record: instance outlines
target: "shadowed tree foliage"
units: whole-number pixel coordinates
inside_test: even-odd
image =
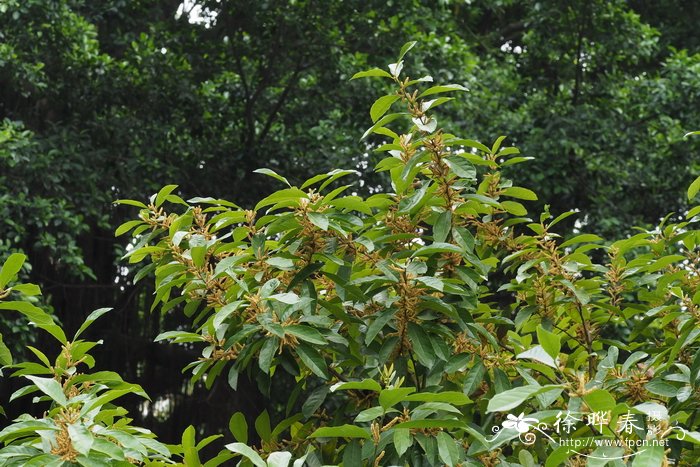
[[[113,236],[113,227],[127,219],[127,209],[110,204],[116,198],[139,198],[173,182],[184,197],[221,196],[248,207],[270,191],[269,180],[251,171],[264,165],[286,174],[293,182],[334,167],[355,168],[364,173],[355,189],[365,193],[388,184],[386,177],[373,173],[379,137],[360,143],[364,122],[355,116],[366,112],[382,84],[346,82],[355,71],[392,60],[397,45],[414,38],[423,44],[412,59],[414,75],[431,73],[437,81],[457,82],[471,89],[462,105],[450,108],[445,118],[469,135],[487,141],[502,133],[535,161],[505,172],[534,187],[555,211],[577,207],[587,213],[586,231],[615,235],[631,224],[652,225],[669,210],[682,211],[686,205],[678,188],[700,169],[690,155],[698,153],[697,141],[683,141],[683,134],[700,119],[698,43],[692,39],[694,12],[683,2],[554,2],[410,2],[362,1],[330,2],[294,1],[93,1],[7,0],[0,2],[0,246],[4,255],[17,248],[29,254],[24,273],[43,286],[45,307],[53,309],[68,331],[74,331],[93,308],[116,306],[111,320],[95,323],[109,345],[98,360],[130,380],[149,375],[144,387],[153,398],[172,398],[174,412],[157,417],[151,410],[142,424],[162,424],[173,431],[159,430],[165,440],[176,437],[188,423],[224,425],[219,408],[231,402],[225,388],[194,398],[177,373],[193,357],[186,352],[153,344],[152,339],[175,317],[149,313],[153,291],[146,281],[134,283],[134,272],[117,264],[127,245]],[[26,324],[4,319],[2,333],[27,332]],[[682,12],[683,21],[672,21],[673,10]],[[133,404],[132,415],[142,416]]]

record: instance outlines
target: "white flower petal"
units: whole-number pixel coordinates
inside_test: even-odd
[[[402,70],[403,66],[403,60],[397,63],[393,63],[388,65],[389,70],[392,75],[392,76],[397,77],[399,76]]]

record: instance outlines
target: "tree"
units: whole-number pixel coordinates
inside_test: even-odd
[[[654,225],[669,210],[682,213],[689,207],[676,189],[699,171],[691,156],[699,149],[695,140],[682,140],[686,126],[697,120],[697,53],[691,12],[683,16],[689,21],[668,21],[668,13],[683,3],[663,2],[655,7],[635,2],[471,2],[402,2],[401,8],[384,2],[263,2],[237,1],[162,2],[7,0],[0,5],[0,223],[3,257],[20,250],[28,254],[22,277],[42,285],[42,306],[55,314],[70,335],[93,309],[114,305],[113,320],[94,324],[108,344],[95,357],[131,381],[147,368],[149,394],[171,401],[172,414],[142,415],[135,400],[125,402],[140,423],[174,442],[195,412],[202,423],[225,427],[221,406],[229,402],[225,392],[207,393],[196,385],[201,397],[191,398],[175,372],[193,357],[186,349],[154,345],[151,340],[163,330],[187,324],[181,317],[144,316],[153,292],[150,281],[134,282],[135,271],[118,262],[128,244],[111,229],[130,218],[128,208],[110,206],[114,198],[138,198],[167,184],[177,184],[183,198],[210,195],[250,207],[272,190],[264,177],[249,174],[263,162],[298,185],[312,173],[344,166],[362,171],[357,193],[365,196],[390,188],[390,178],[371,169],[381,158],[373,151],[383,140],[373,134],[360,143],[356,136],[364,131],[359,115],[366,112],[381,84],[344,83],[357,70],[392,59],[394,44],[418,38],[425,46],[413,52],[413,74],[466,85],[471,91],[461,106],[448,107],[442,120],[484,141],[502,133],[536,162],[505,168],[506,175],[534,188],[555,212],[577,207],[588,215],[578,219],[585,230],[618,238],[632,224]],[[27,332],[26,323],[14,318],[1,324],[4,333],[21,331],[36,346],[50,345],[43,336]],[[200,8],[200,16],[184,11],[185,4]],[[13,343],[13,351],[21,352],[25,343]],[[240,404],[257,410],[250,400]]]
[[[296,186],[272,169],[256,170],[285,186],[246,210],[227,200],[199,197],[184,202],[174,185],[165,186],[147,201],[123,200],[119,203],[139,208],[139,217],[118,227],[117,234],[131,233],[136,242],[125,257],[132,264],[147,262],[139,276],[154,272],[156,303],[165,316],[183,313],[190,325],[164,331],[157,339],[200,352],[185,369],[209,388],[223,377],[234,391],[240,374],[251,375],[270,404],[253,422],[258,439],[250,437],[250,419],[240,412],[232,413],[229,426],[234,441],[205,463],[200,452],[216,438],[195,441],[196,428],[185,429],[181,445],[163,447],[125,421],[116,423],[129,437],[109,430],[112,414],[125,415],[111,401],[128,389],[119,376],[78,371],[80,360],[89,367],[93,360],[83,355],[93,344],[76,339],[106,309],[93,312],[71,342],[47,314],[23,301],[2,302],[0,308],[15,309],[58,340],[63,348],[54,366],[42,353],[35,352],[41,363],[15,364],[15,375],[30,381],[18,395],[39,391],[50,409],[41,417],[26,415],[0,432],[0,456],[12,465],[122,463],[130,456],[146,465],[220,465],[235,457],[243,465],[270,466],[305,465],[491,465],[507,463],[556,465],[597,461],[663,466],[672,457],[690,465],[698,462],[697,382],[700,377],[699,283],[700,206],[694,206],[678,224],[666,219],[655,229],[607,242],[592,233],[564,239],[553,230],[575,212],[551,213],[548,209],[532,219],[525,205],[538,196],[506,177],[502,169],[529,161],[500,136],[490,145],[452,135],[434,110],[454,105],[452,96],[466,89],[460,85],[433,83],[430,78],[410,79],[403,60],[416,44],[409,41],[390,65],[357,73],[353,78],[374,78],[392,84],[392,91],[376,100],[370,111],[373,124],[365,133],[388,138],[376,151],[386,154],[376,169],[389,172],[393,191],[364,197],[347,193],[350,169],[321,173]],[[37,292],[36,287],[10,285],[21,263],[15,256],[0,271],[2,295]],[[280,382],[292,382],[294,389],[276,397],[272,390]],[[700,190],[700,176],[689,187],[686,198],[693,201]],[[87,415],[66,419],[67,413]]]

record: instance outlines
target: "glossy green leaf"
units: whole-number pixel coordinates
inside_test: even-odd
[[[73,340],[77,340],[78,337],[93,323],[103,315],[112,310],[112,308],[100,308],[90,313],[75,334]]]
[[[361,381],[340,382],[331,386],[331,391],[344,390],[367,390],[376,392],[380,392],[381,388],[380,384],[376,381],[371,379],[365,379]]]
[[[248,442],[248,425],[245,416],[242,412],[235,412],[231,417],[229,421],[229,430],[237,442],[244,443],[244,444]]]
[[[225,448],[237,454],[239,454],[250,460],[254,466],[259,467],[267,467],[267,463],[260,457],[260,455],[251,448],[245,444],[241,443],[233,443],[225,445]]]
[[[369,77],[381,77],[392,78],[391,74],[385,71],[378,68],[374,68],[369,70],[356,73],[352,76],[351,80],[360,78]]]
[[[26,255],[19,253],[12,253],[7,259],[0,270],[0,291],[13,279],[20,270],[26,259]]]
[[[13,359],[10,350],[4,342],[1,334],[0,337],[0,366],[12,365]]]
[[[542,325],[538,326],[536,331],[538,340],[539,343],[542,347],[553,359],[557,358],[561,349],[561,340],[560,336],[556,334],[545,329],[541,326]]]
[[[398,455],[401,456],[410,448],[413,443],[413,439],[411,435],[410,430],[406,428],[395,428],[393,431],[393,438],[394,446],[396,450]]]
[[[444,161],[457,176],[469,180],[476,180],[476,170],[472,163],[465,158],[460,156],[450,156],[443,159]]]
[[[393,103],[399,99],[398,95],[392,94],[394,95],[389,95],[383,96],[376,100],[372,106],[370,110],[370,114],[372,122],[376,122],[380,118],[387,112]]]
[[[64,408],[67,404],[67,399],[59,382],[52,378],[43,378],[29,375],[25,377],[31,381],[39,390],[50,397],[55,402]]]
[[[274,171],[270,169],[266,168],[260,168],[253,171],[255,173],[263,174],[271,177],[282,182],[288,186],[288,187],[292,187],[288,180],[284,177],[278,174]]]
[[[528,189],[521,187],[507,187],[502,192],[503,195],[515,198],[526,200],[538,200],[537,195],[532,191]]]
[[[488,402],[487,412],[506,412],[515,408],[536,395],[552,390],[561,389],[561,385],[547,385],[543,386],[533,385],[528,385],[517,387],[494,395]]]
[[[323,357],[313,348],[306,344],[300,343],[295,349],[297,354],[306,367],[310,369],[316,375],[324,379],[329,379],[327,365]]]
[[[179,186],[177,185],[166,185],[159,191],[154,200],[154,204],[156,208],[160,207],[166,200],[169,195]]]
[[[457,447],[456,442],[451,436],[443,431],[438,433],[437,438],[439,457],[446,465],[456,465],[459,460],[459,451]]]
[[[688,200],[692,201],[700,190],[700,177],[697,177],[691,184],[687,190],[687,194]]]
[[[419,98],[423,98],[434,94],[447,92],[462,91],[468,91],[467,87],[457,84],[449,84],[447,85],[440,85],[431,87],[426,90],[419,95]]]

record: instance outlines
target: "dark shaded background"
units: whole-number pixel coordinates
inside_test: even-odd
[[[119,261],[128,239],[114,236],[115,227],[136,215],[135,209],[111,204],[117,198],[145,199],[165,184],[176,183],[182,196],[222,196],[246,207],[273,189],[267,177],[250,174],[260,166],[271,167],[295,182],[333,167],[356,168],[363,173],[356,189],[366,192],[382,186],[383,180],[371,172],[376,158],[358,138],[370,123],[368,108],[383,91],[381,82],[347,81],[355,71],[391,63],[401,45],[410,39],[421,42],[407,57],[406,71],[414,77],[429,73],[438,81],[464,84],[472,90],[443,111],[463,136],[489,142],[502,134],[535,161],[517,166],[517,183],[534,189],[555,213],[578,207],[580,229],[609,236],[626,235],[632,225],[652,225],[668,210],[684,211],[684,189],[700,170],[698,142],[682,138],[687,131],[700,129],[700,11],[695,1],[455,1],[215,1],[11,0],[0,3],[0,258],[20,249],[30,257],[24,275],[42,286],[45,304],[72,333],[92,309],[111,305],[115,310],[91,329],[90,337],[106,341],[97,355],[98,367],[119,372],[127,381],[140,382],[156,403],[145,413],[135,398],[127,404],[138,424],[154,429],[164,442],[177,441],[185,426],[194,424],[207,433],[221,432],[232,412],[241,409],[254,418],[261,410],[256,385],[242,380],[236,393],[222,380],[210,391],[190,385],[180,369],[199,355],[195,349],[152,343],[159,330],[179,325],[178,310],[165,315],[149,312],[152,292],[148,280],[133,284],[134,271]],[[57,350],[16,316],[0,316],[0,331],[19,359],[27,342]],[[27,398],[7,405],[8,419],[32,408]],[[17,383],[1,378],[2,400],[6,400]]]

